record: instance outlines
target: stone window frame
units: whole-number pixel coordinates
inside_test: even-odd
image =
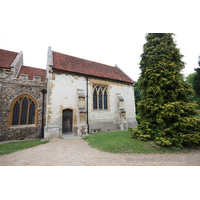
[[[7,128],[22,128],[30,126],[37,126],[38,120],[38,106],[37,102],[31,95],[27,94],[23,94],[18,96],[11,102],[10,109],[10,110],[8,118],[8,124]],[[29,98],[31,101],[30,103],[28,100],[28,104],[27,117],[26,124],[21,125],[20,123],[21,119],[21,113],[22,107],[22,103],[25,98]],[[19,115],[18,125],[12,125],[13,115],[13,113],[14,107],[17,102],[19,103],[19,101],[22,97],[22,100],[20,104],[20,108]],[[35,110],[34,123],[32,124],[28,124],[29,120],[29,109],[32,102],[35,104]]]
[[[93,109],[94,111],[98,110],[99,111],[108,111],[108,86],[106,85],[97,84],[93,84],[92,90],[92,94],[93,100],[92,99],[93,105]],[[99,93],[101,90],[102,98],[102,109],[99,109]],[[97,108],[94,108],[94,96],[93,96],[95,91],[96,91],[97,97]],[[104,95],[105,91],[107,94],[107,107],[105,110],[104,105]],[[98,85],[98,90],[97,88]]]

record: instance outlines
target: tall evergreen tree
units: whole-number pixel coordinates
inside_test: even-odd
[[[181,55],[179,50],[173,40],[173,34],[167,33],[150,33],[145,36],[147,41],[143,48],[143,52],[140,63],[141,75],[139,79],[139,85],[142,90],[143,99],[138,103],[140,122],[137,129],[131,129],[131,137],[141,140],[148,140],[153,139],[158,144],[163,146],[166,145],[174,145],[178,147],[182,147],[186,145],[194,146],[200,144],[200,121],[196,116],[197,114],[195,104],[188,101],[188,96],[193,95],[194,92],[190,84],[184,81],[181,73],[180,72],[184,67],[184,62],[181,60],[183,56]]]
[[[134,91],[135,97],[136,111],[136,115],[138,112],[138,108],[137,103],[141,101],[142,97],[141,90],[139,87],[138,82],[135,82],[134,85]]]

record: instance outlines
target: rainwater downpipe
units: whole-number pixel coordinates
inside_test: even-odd
[[[87,96],[86,94],[87,100],[87,123],[88,133],[89,135],[89,129],[88,116],[89,115],[88,110],[88,76],[87,74],[86,80],[86,84]]]
[[[43,93],[43,97],[42,108],[42,122],[41,133],[41,137],[44,138],[44,104],[45,96],[44,96],[47,91],[44,89],[40,91]]]

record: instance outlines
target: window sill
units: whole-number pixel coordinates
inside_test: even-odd
[[[36,125],[34,124],[30,124],[28,125],[12,125],[9,127],[10,129],[23,128],[27,128],[36,127]]]
[[[110,110],[106,109],[94,109],[91,111],[97,111],[108,112]]]

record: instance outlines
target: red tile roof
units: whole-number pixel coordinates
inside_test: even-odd
[[[44,69],[30,67],[26,66],[22,66],[17,78],[19,78],[19,75],[22,74],[27,74],[28,76],[28,80],[33,80],[33,76],[41,76],[41,80],[44,82],[45,82],[46,76],[46,70]]]
[[[71,56],[56,52],[53,51],[53,69],[61,70],[71,72],[89,75],[99,77],[117,80],[130,83],[132,83],[134,82],[119,69],[116,67],[114,67],[83,59]]]
[[[1,49],[0,50],[0,67],[3,68],[10,68],[10,66],[18,54],[18,53],[5,50]]]

